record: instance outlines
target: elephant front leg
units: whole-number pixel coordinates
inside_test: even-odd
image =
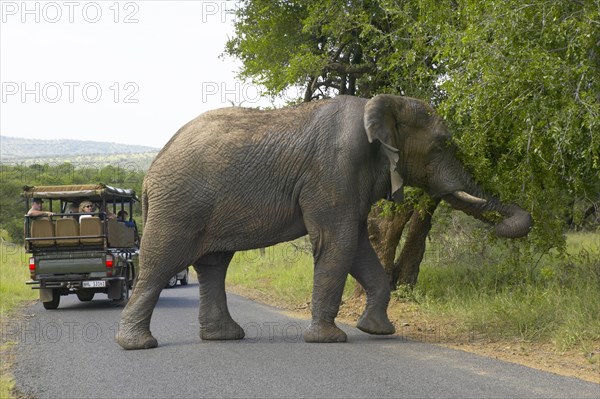
[[[200,338],[203,340],[231,340],[242,339],[245,335],[244,331],[231,317],[228,309],[225,288],[225,279],[228,266],[233,256],[233,253],[221,253],[219,254],[211,254],[199,260],[194,265],[198,275],[200,295],[199,317],[200,329]]]
[[[303,335],[305,342],[318,343],[347,342],[347,335],[335,325],[334,320],[338,313],[351,259],[354,253],[356,239],[352,237],[352,229],[341,234],[329,234],[323,231],[316,234],[311,234],[311,239],[315,256],[315,267],[312,300],[312,318],[311,323]]]
[[[368,237],[366,225],[361,231],[358,244],[357,255],[352,265],[350,273],[362,286],[365,290],[367,297],[367,302],[365,310],[357,322],[357,328],[367,333],[381,335],[394,334],[395,328],[387,316],[387,309],[390,298],[390,290],[388,277],[380,263],[378,258],[370,243]]]

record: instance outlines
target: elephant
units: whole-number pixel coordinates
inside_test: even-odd
[[[138,277],[132,295],[122,313],[116,340],[125,349],[153,348],[159,344],[150,331],[151,317],[161,291],[171,276],[191,264],[197,270],[199,285],[199,332],[201,340],[234,340],[244,338],[244,330],[232,319],[227,305],[225,279],[228,266],[235,252],[269,246],[308,235],[313,249],[314,273],[310,323],[303,333],[305,342],[344,342],[348,337],[335,323],[348,273],[365,288],[366,308],[357,323],[357,328],[373,335],[393,334],[396,330],[387,315],[390,292],[388,278],[369,241],[366,219],[373,204],[388,195],[400,202],[404,185],[422,188],[433,197],[445,200],[453,207],[494,224],[497,235],[516,238],[527,235],[532,225],[531,215],[516,205],[504,203],[483,191],[456,157],[446,125],[430,105],[417,99],[401,96],[379,95],[369,99],[341,95],[336,97],[273,110],[230,107],[206,112],[182,127],[156,156],[144,179],[141,196],[144,231],[141,241]],[[496,211],[496,218],[488,221],[490,211]]]

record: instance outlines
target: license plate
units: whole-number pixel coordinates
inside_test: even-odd
[[[82,287],[85,288],[91,288],[106,287],[106,281],[102,280],[97,280],[95,281],[83,281],[82,283]]]

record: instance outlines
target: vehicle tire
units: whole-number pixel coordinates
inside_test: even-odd
[[[52,300],[48,302],[43,302],[43,304],[44,308],[48,310],[57,309],[59,305],[60,301],[60,294],[57,289],[53,289],[52,292]]]
[[[128,261],[127,266],[126,272],[126,276],[127,284],[129,289],[133,289],[135,282],[135,272],[134,265],[132,261]]]
[[[126,280],[123,283],[123,292],[122,299],[126,304],[128,300],[130,292],[130,286]]]
[[[126,280],[123,280],[121,284],[120,291],[120,297],[118,298],[112,299],[113,304],[117,305],[118,306],[122,306],[126,305],[129,299],[129,289],[128,284]]]
[[[78,291],[77,294],[78,299],[83,302],[87,302],[92,300],[94,297],[95,293],[92,291]]]
[[[166,285],[166,288],[172,288],[176,286],[178,280],[177,279],[176,274],[169,279],[169,280]]]
[[[186,268],[185,273],[185,274],[183,278],[179,280],[181,285],[183,286],[188,285],[188,276],[189,272]]]

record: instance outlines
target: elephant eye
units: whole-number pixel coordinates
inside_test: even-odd
[[[443,156],[443,152],[441,148],[437,145],[434,145],[429,149],[427,159],[428,157],[428,163],[430,164],[433,162],[438,161],[438,163]]]

